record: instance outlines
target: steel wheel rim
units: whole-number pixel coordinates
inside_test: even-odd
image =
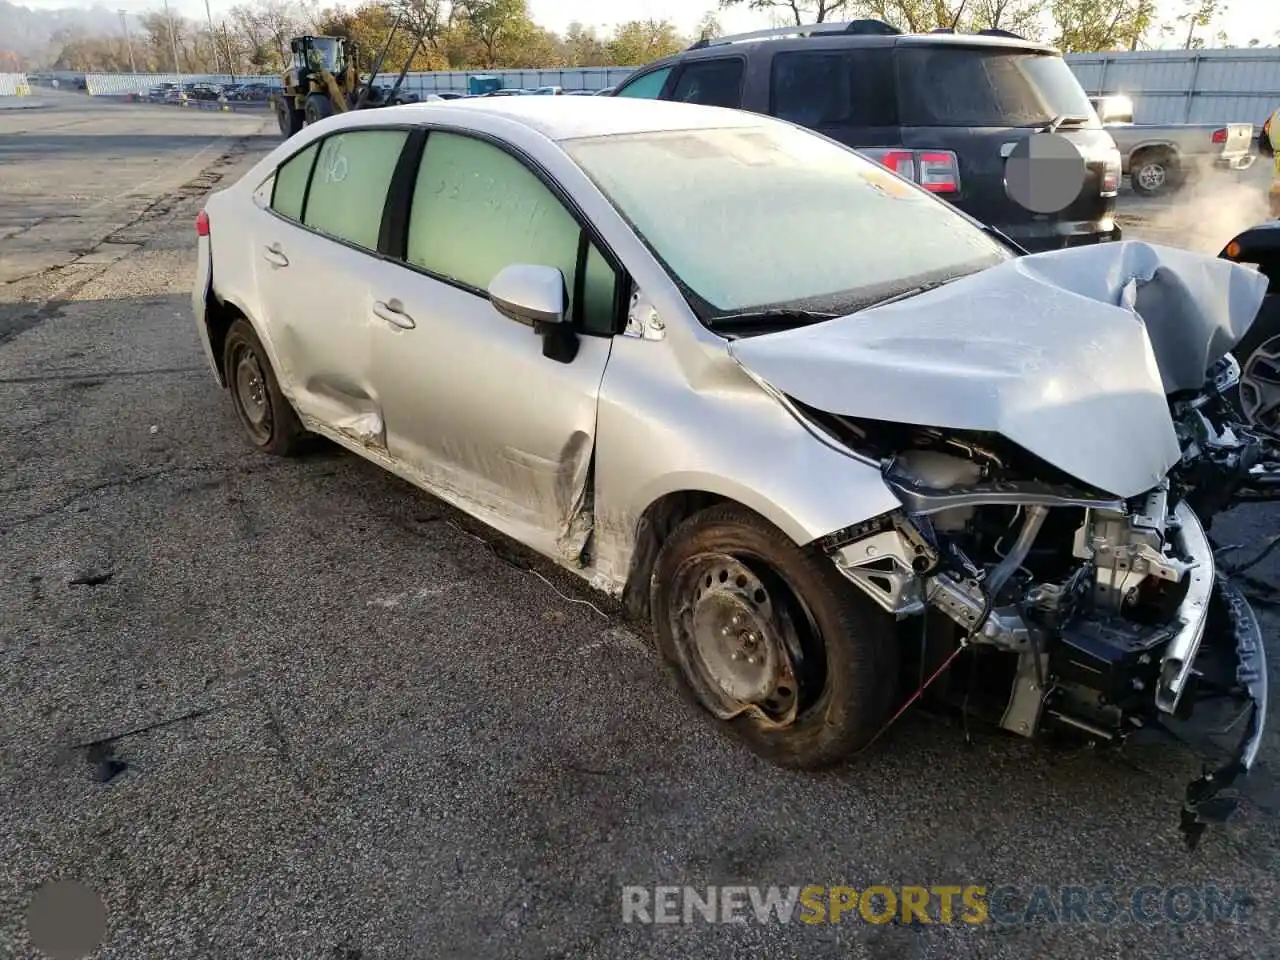
[[[1280,429],[1280,334],[1261,343],[1246,360],[1242,367],[1239,388],[1240,407],[1246,418],[1251,424],[1273,430]]]
[[[702,705],[723,721],[747,714],[768,727],[790,727],[821,694],[821,672],[815,669],[821,659],[821,642],[812,618],[793,589],[759,558],[716,553],[696,555],[685,561],[675,573],[671,587],[674,602],[668,616],[679,662]]]
[[[272,427],[272,411],[263,368],[255,352],[246,345],[241,344],[233,351],[231,369],[236,406],[247,429],[256,442],[262,444],[270,440]]]
[[[1161,188],[1166,183],[1166,172],[1164,166],[1157,163],[1150,162],[1143,165],[1139,171],[1139,182],[1145,189],[1154,190]]]

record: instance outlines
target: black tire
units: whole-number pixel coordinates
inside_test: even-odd
[[[307,97],[305,105],[305,123],[310,124],[315,123],[333,114],[333,105],[331,100],[326,94],[312,93]]]
[[[282,98],[277,104],[277,115],[280,132],[286,139],[298,133],[304,126],[304,112],[294,109],[291,98]]]
[[[781,766],[814,770],[845,760],[869,743],[886,721],[897,686],[899,658],[891,619],[838,572],[832,562],[814,549],[801,547],[762,517],[736,504],[707,508],[682,523],[665,542],[656,560],[651,585],[651,611],[658,649],[684,695],[712,716],[723,717],[727,693],[702,672],[709,661],[701,657],[692,625],[722,624],[722,630],[711,629],[722,667],[725,646],[748,641],[757,653],[770,643],[748,626],[743,641],[721,638],[741,628],[736,613],[730,622],[715,619],[718,611],[740,609],[723,603],[726,592],[733,592],[734,581],[710,572],[718,557],[731,557],[759,580],[755,584],[739,575],[735,581],[749,592],[748,600],[778,607],[769,621],[782,628],[769,637],[792,636],[803,655],[789,658],[794,690],[772,685],[770,696],[754,702],[775,702],[774,694],[790,694],[793,719],[782,727],[768,717],[747,713],[722,721],[756,753]],[[785,630],[788,619],[797,629]]]
[[[1280,394],[1280,293],[1273,293],[1266,296],[1256,318],[1246,334],[1231,352],[1241,367],[1241,384],[1233,390],[1230,398],[1246,422],[1276,432],[1280,432],[1280,409],[1264,414],[1259,408],[1264,404],[1265,399],[1257,384],[1261,381],[1275,381],[1275,387],[1268,392],[1274,395]],[[1273,363],[1268,357],[1277,357]]]
[[[283,395],[267,354],[251,325],[242,318],[232,322],[225,338],[223,352],[223,370],[237,417],[249,443],[263,452],[278,456],[292,456],[302,451],[307,434],[288,399]]]
[[[1168,193],[1177,188],[1181,181],[1181,171],[1176,157],[1167,150],[1157,149],[1140,152],[1132,158],[1130,166],[1131,185],[1136,195],[1147,197],[1153,197]]]

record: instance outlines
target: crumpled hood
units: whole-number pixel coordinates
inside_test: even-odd
[[[1168,410],[1167,392],[1202,387],[1208,366],[1231,349],[1253,322],[1267,290],[1267,278],[1226,260],[1136,241],[1123,241],[1020,257],[911,298],[815,325],[730,342],[729,352],[746,368],[782,392],[811,407],[836,414],[923,426],[995,432],[1083,482],[1119,497],[1136,496],[1160,482],[1181,455]]]

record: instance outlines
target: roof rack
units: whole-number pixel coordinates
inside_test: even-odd
[[[997,28],[990,28],[977,31],[977,35],[1000,37],[1022,41],[1026,41],[1025,37],[1009,31]]]
[[[843,34],[897,36],[903,32],[887,22],[874,19],[859,19],[850,21],[821,23],[773,28],[713,38],[701,38],[687,49],[692,50],[733,43],[770,39]]]

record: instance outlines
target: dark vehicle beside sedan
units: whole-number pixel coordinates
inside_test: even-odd
[[[1074,74],[1056,49],[1002,32],[906,34],[879,20],[859,20],[761,31],[701,41],[686,50],[640,68],[610,94],[744,109],[797,123],[858,150],[994,228],[1031,252],[1117,240],[1122,236],[1113,216],[1121,174],[1121,156]],[[1082,184],[1074,199],[1053,213],[1039,212],[1014,199],[1006,182],[1010,159],[1035,132],[1055,132],[1079,154]]]

